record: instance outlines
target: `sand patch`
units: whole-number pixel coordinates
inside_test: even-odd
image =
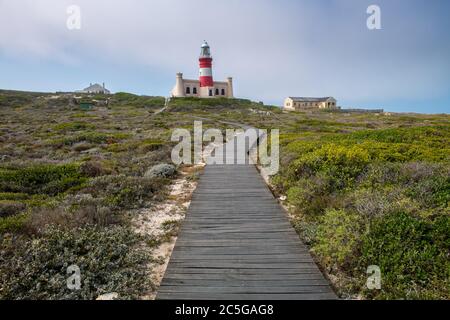
[[[191,179],[194,174],[199,173],[203,168],[205,164],[199,164],[201,165],[185,167],[180,170],[180,178],[176,179],[169,188],[169,193],[167,199],[162,203],[157,204],[152,207],[139,210],[135,213],[132,222],[133,227],[137,233],[150,237],[156,244],[153,248],[148,244],[142,244],[151,251],[153,262],[147,266],[151,274],[151,280],[155,287],[158,288],[164,275],[177,239],[177,226],[184,220],[186,212],[189,206],[193,192],[197,185],[197,181]],[[155,299],[157,290],[153,290],[144,294],[141,299],[150,300]]]

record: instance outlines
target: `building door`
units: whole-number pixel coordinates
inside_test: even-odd
[[[209,92],[209,96],[213,96],[213,92],[210,88]]]

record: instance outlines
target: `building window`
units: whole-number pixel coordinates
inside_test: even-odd
[[[187,87],[186,90],[186,94],[190,94],[191,93],[190,88],[191,87]]]
[[[215,90],[215,95],[219,95],[219,90],[217,87]]]
[[[193,94],[197,94],[197,89],[195,86],[193,89]]]
[[[221,92],[222,96],[225,96],[225,89],[222,89]]]

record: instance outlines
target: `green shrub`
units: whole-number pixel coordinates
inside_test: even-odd
[[[358,146],[345,147],[333,144],[327,144],[312,152],[304,154],[297,160],[293,164],[297,176],[308,176],[320,172],[331,178],[331,184],[333,189],[338,190],[352,185],[357,177],[361,174],[371,159],[368,151]]]
[[[308,245],[312,245],[316,240],[317,234],[318,223],[313,221],[308,221],[304,219],[301,218],[303,217],[295,217],[292,222],[294,228],[299,235],[301,239],[304,243]]]
[[[394,128],[375,130],[369,130],[354,132],[347,138],[358,141],[364,141],[371,140],[379,142],[394,143],[406,143],[410,144],[427,143],[439,147],[442,145],[446,145],[450,136],[450,130],[448,126],[426,126],[424,127],[398,128]]]
[[[263,109],[269,111],[274,110],[274,108],[264,106],[264,105],[244,99],[213,98],[197,98],[194,97],[190,98],[172,98],[169,105],[171,111],[176,112],[188,112],[197,109],[203,111],[234,110],[244,110],[250,108]]]
[[[163,107],[165,103],[165,97],[140,96],[124,92],[120,92],[113,95],[110,103],[114,106],[131,106],[139,108],[147,108],[154,109]]]
[[[63,202],[51,207],[36,207],[31,209],[28,214],[28,217],[22,229],[23,233],[30,235],[42,235],[48,228],[55,227],[59,229],[70,230],[88,225],[104,227],[119,223],[121,221],[119,215],[114,213],[108,208],[103,206],[101,200],[92,198],[90,195],[79,195],[74,197],[72,196],[66,197]]]
[[[81,142],[73,145],[72,150],[76,151],[77,152],[81,152],[92,149],[96,146],[92,144],[87,142]]]
[[[414,213],[420,211],[420,204],[413,198],[409,198],[404,194],[405,190],[399,186],[384,186],[386,187],[377,189],[365,188],[357,189],[353,192],[348,194],[343,201],[344,205],[359,214],[363,219],[368,220],[401,210],[410,213]]]
[[[450,273],[449,244],[450,232],[450,216],[442,216],[435,221],[427,221],[416,218],[402,212],[398,212],[374,220],[370,226],[370,230],[363,238],[360,263],[362,270],[371,265],[378,265],[382,273],[382,291],[377,294],[379,298],[439,298],[450,299],[449,285]],[[367,292],[369,296],[374,293]]]
[[[161,140],[155,139],[144,139],[146,140],[128,142],[124,143],[114,143],[107,146],[106,151],[115,153],[133,151],[131,152],[146,153],[156,151],[166,146],[166,143]]]
[[[60,132],[79,131],[86,130],[95,129],[95,125],[85,122],[68,122],[66,123],[61,123],[57,125],[54,126],[53,129]]]
[[[137,247],[142,239],[126,227],[111,227],[100,229],[89,226],[72,230],[62,230],[51,228],[40,238],[19,242],[4,238],[1,244],[0,265],[0,299],[31,299],[36,300],[59,299],[82,299],[91,300],[102,294],[113,292],[118,292],[121,299],[136,298],[150,288],[150,282],[145,265],[150,259],[147,253]],[[67,268],[72,265],[77,265],[81,272],[81,290],[68,290],[67,285]]]
[[[145,153],[155,151],[160,149],[165,146],[165,143],[161,141],[151,141],[143,143],[139,146],[139,150],[141,153]]]
[[[308,179],[302,178],[295,183],[296,184],[287,190],[287,199],[289,203],[295,207],[296,212],[305,214],[304,215],[313,217],[322,214],[324,209],[329,205],[332,197],[329,193],[329,181],[326,177],[319,175],[313,176]]]
[[[86,180],[80,172],[78,164],[69,164],[65,165],[39,165],[27,167],[19,169],[8,169],[0,170],[0,192],[26,193],[29,194],[38,194],[42,193],[50,195],[55,195],[59,193],[64,192],[73,187],[83,184]]]
[[[82,163],[80,167],[80,171],[84,176],[91,177],[95,177],[107,174],[107,173],[111,174],[111,170],[109,170],[103,167],[102,163],[98,161],[87,161],[83,163]]]
[[[24,211],[26,208],[26,204],[23,203],[18,201],[4,200],[0,200],[0,217],[5,217],[15,215],[19,213]]]
[[[450,132],[449,127],[439,126],[433,127],[425,127],[397,128],[359,131],[346,135],[332,135],[325,138],[326,140],[345,145],[353,145],[358,144],[369,151],[373,159],[375,159],[392,162],[401,162],[417,160],[435,162],[440,162],[449,160],[450,150],[448,144],[450,137]]]
[[[0,195],[0,200],[25,200],[29,199],[30,196],[28,194],[22,193],[15,193],[5,192],[1,192]]]
[[[355,260],[355,252],[359,244],[359,241],[362,230],[362,225],[360,217],[356,214],[342,210],[329,209],[321,219],[317,229],[316,242],[313,247],[313,249],[321,258],[326,266],[333,267],[344,267]]]
[[[130,144],[128,143],[112,143],[114,144],[109,144],[106,148],[107,151],[110,152],[116,153],[129,151],[130,149]]]
[[[25,224],[27,220],[28,216],[26,213],[22,213],[24,214],[13,215],[15,216],[0,217],[0,237],[1,239],[1,234],[5,232],[15,232],[21,230],[22,228]],[[1,257],[0,259],[0,265],[1,263]],[[1,270],[1,265],[0,268]]]
[[[35,101],[35,97],[39,95],[40,94],[28,92],[12,91],[10,91],[0,90],[0,106],[3,107],[17,107],[31,104]]]
[[[368,165],[367,169],[359,179],[359,186],[364,188],[377,189],[382,188],[387,185],[394,185],[401,184],[401,179],[400,168],[399,164],[385,163],[377,162],[379,163],[372,163]]]
[[[409,187],[407,193],[410,197],[419,201],[426,207],[433,208],[441,206],[443,207],[447,207],[450,200],[450,175],[437,175],[427,178],[423,179],[413,184]]]
[[[92,196],[97,197],[101,197],[105,198],[105,205],[117,208],[135,208],[140,207],[145,204],[145,201],[153,199],[164,192],[166,183],[166,180],[159,178],[154,178],[134,177],[122,175],[118,175],[116,176],[104,176],[93,179],[89,184],[87,189]]]
[[[76,135],[54,140],[50,143],[57,147],[66,146],[71,146],[81,142],[85,142],[95,144],[110,144],[117,143],[118,141],[126,139],[130,137],[130,134],[121,133],[109,134],[105,133],[93,132],[86,132],[88,133],[83,133]]]
[[[400,186],[405,189],[405,195],[419,202],[424,207],[432,208],[441,207],[446,207],[450,199],[450,173],[448,167],[444,165],[424,162],[410,162],[406,163],[379,163],[371,164],[365,173],[360,178],[360,185],[366,188],[371,188],[377,190],[382,189],[386,186]]]

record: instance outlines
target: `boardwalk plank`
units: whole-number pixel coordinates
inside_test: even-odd
[[[306,248],[300,241],[288,220],[287,216],[273,196],[254,166],[250,165],[208,165],[200,179],[199,184],[194,194],[165,275],[158,291],[157,299],[257,299],[337,299],[335,295]]]
[[[220,287],[226,283],[227,287],[247,287],[251,288],[264,287],[313,287],[318,286],[327,287],[328,285],[327,281],[323,279],[293,279],[287,280],[278,278],[278,279],[263,279],[254,280],[238,279],[233,280],[224,278],[220,279],[187,279],[189,278],[177,279],[169,278],[165,280],[167,286],[176,286],[174,287],[183,286]]]
[[[263,268],[255,269],[250,268],[246,269],[227,268],[223,267],[219,268],[200,268],[171,266],[170,272],[166,272],[165,278],[169,277],[173,274],[222,274],[224,273],[232,275],[257,275],[260,277],[264,277],[268,275],[291,275],[312,274],[319,275],[323,276],[315,266],[311,266],[299,268],[297,265],[295,268],[287,269],[267,269]]]
[[[195,295],[188,292],[179,292],[175,293],[172,292],[168,293],[162,293],[158,295],[158,299],[164,300],[191,300],[194,295],[197,300],[269,300],[335,300],[336,296],[333,292],[321,293],[271,293],[267,294],[257,293],[240,294],[234,293],[216,293],[212,292],[206,293],[195,293]]]

